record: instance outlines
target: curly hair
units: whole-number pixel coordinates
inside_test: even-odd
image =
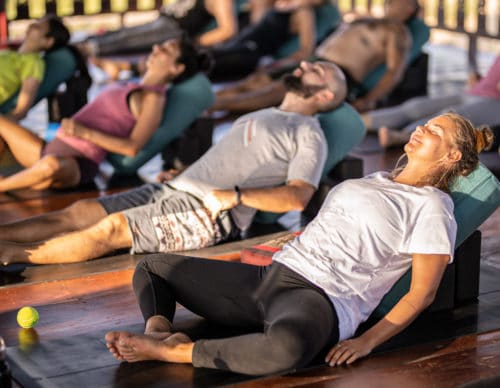
[[[431,185],[443,191],[448,192],[455,179],[460,176],[465,176],[472,172],[478,165],[479,161],[479,153],[484,150],[489,148],[493,142],[494,138],[492,130],[486,126],[475,128],[473,124],[466,118],[456,113],[446,113],[441,115],[450,119],[454,122],[456,128],[453,138],[454,145],[461,153],[461,159],[451,166],[448,165],[431,173],[420,182],[419,185]],[[398,161],[396,168],[391,172],[391,177],[397,176],[405,166],[398,166],[405,155],[403,155]]]

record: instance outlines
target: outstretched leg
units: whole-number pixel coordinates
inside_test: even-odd
[[[94,199],[76,201],[73,205],[59,211],[52,212],[3,225],[0,225],[0,241],[22,242],[35,242],[45,240],[60,234],[71,232],[91,226],[108,215],[107,213],[99,202]]]
[[[85,229],[63,235],[41,242],[20,244],[16,243],[0,242],[0,261],[5,265],[16,263],[50,264],[80,262],[90,260],[98,257],[117,249],[130,247],[132,244],[132,237],[125,216],[121,213],[113,213],[95,224]]]

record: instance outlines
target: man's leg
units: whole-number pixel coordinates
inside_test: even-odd
[[[50,264],[80,262],[90,260],[99,257],[116,249],[131,247],[132,239],[126,218],[122,213],[113,213],[90,227],[56,237],[41,242],[18,244],[20,243],[0,243],[0,261],[5,265],[16,263]]]
[[[66,208],[59,211],[52,212],[18,221],[2,225],[0,225],[0,241],[8,241],[20,243],[42,241],[60,234],[75,231],[89,226],[106,217],[107,213],[98,201],[94,199],[87,199],[78,201]]]

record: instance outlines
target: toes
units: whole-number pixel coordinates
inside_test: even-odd
[[[116,342],[119,338],[119,332],[116,332],[112,331],[107,333],[106,332],[105,339],[107,343],[112,343]]]

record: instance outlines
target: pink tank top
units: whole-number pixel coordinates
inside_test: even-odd
[[[136,122],[128,106],[128,98],[131,93],[137,90],[147,90],[154,91],[160,94],[164,94],[166,90],[166,86],[151,86],[134,83],[126,84],[114,84],[107,88],[102,92],[93,100],[71,117],[84,126],[115,136],[124,138],[129,136]],[[106,150],[90,141],[76,137],[65,135],[60,128],[56,133],[56,137],[98,164],[103,161],[107,153]]]
[[[500,56],[498,56],[493,64],[490,68],[485,77],[484,77],[474,86],[467,91],[468,94],[485,97],[500,99],[500,91],[498,88],[500,81]]]

